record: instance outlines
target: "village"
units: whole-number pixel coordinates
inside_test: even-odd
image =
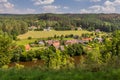
[[[97,42],[102,43],[103,41],[104,40],[102,34],[101,36],[102,32],[98,29],[96,29],[96,30],[89,34],[88,33],[84,34],[80,35],[82,36],[70,34],[71,35],[64,35],[66,36],[62,35],[60,36],[54,35],[54,37],[49,37],[46,39],[42,39],[44,40],[40,39],[39,41],[39,39],[33,42],[29,43],[26,45],[25,46],[26,51],[33,50],[31,49],[36,47],[40,49],[42,48],[46,48],[52,46],[56,48],[54,49],[58,49],[63,51],[65,47],[66,46],[76,44],[81,44],[86,45],[91,42]],[[49,27],[43,30],[44,31],[51,31],[51,28]],[[30,29],[34,30],[37,29],[35,26],[32,26]],[[79,27],[78,30],[81,31],[82,31],[82,28]]]
[[[120,80],[120,0],[0,0],[0,80]]]

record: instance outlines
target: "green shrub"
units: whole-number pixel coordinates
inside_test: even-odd
[[[17,63],[15,65],[15,69],[23,69],[24,67],[24,65],[21,65]]]
[[[7,70],[9,68],[8,65],[6,65],[2,66],[3,71],[4,70]]]
[[[33,37],[28,37],[28,40],[31,40],[32,38]]]

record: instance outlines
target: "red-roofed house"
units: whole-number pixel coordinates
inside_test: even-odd
[[[57,49],[60,47],[60,42],[58,41],[53,41],[52,45]]]
[[[49,40],[45,42],[50,46],[51,44],[52,46],[53,41],[54,40]]]
[[[87,42],[92,41],[92,38],[82,38],[83,43],[84,42]]]
[[[60,41],[54,40],[49,40],[45,42],[50,46],[53,45],[57,50],[60,46]]]
[[[70,45],[78,43],[78,40],[68,40],[64,43],[67,45]]]
[[[25,45],[26,52],[27,50],[28,52],[31,48],[29,44]]]

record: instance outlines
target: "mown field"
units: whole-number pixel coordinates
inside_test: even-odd
[[[23,39],[27,39],[28,37],[37,38],[43,38],[54,37],[54,35],[60,36],[63,35],[68,35],[72,34],[75,35],[80,35],[84,33],[91,33],[88,31],[82,30],[84,31],[30,31],[25,34],[17,36],[19,37],[17,38]]]

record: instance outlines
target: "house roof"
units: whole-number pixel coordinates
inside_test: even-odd
[[[54,40],[49,40],[45,42],[49,45],[52,45],[53,41]]]
[[[27,51],[31,49],[30,45],[28,44],[24,46],[26,47],[25,48]]]
[[[55,48],[59,48],[60,44],[60,41],[56,40],[49,40],[45,42],[49,45],[53,45]]]
[[[68,40],[64,43],[67,44],[73,44],[78,43],[78,40],[74,40],[76,39],[72,40]]]
[[[92,38],[82,38],[83,41],[92,41]]]
[[[60,46],[60,42],[58,41],[54,41],[52,45],[56,48],[59,48]]]

